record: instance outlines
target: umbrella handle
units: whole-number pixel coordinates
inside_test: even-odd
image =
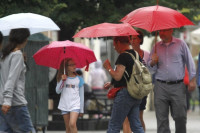
[[[107,36],[106,39],[106,55],[108,59],[108,53],[107,40]]]
[[[64,61],[64,73],[66,76],[65,64],[65,58]]]

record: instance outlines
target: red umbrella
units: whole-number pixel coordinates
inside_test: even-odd
[[[89,37],[87,38],[99,37],[116,36],[123,36],[134,35],[138,35],[138,33],[133,29],[131,25],[123,23],[118,24],[108,23],[100,23],[102,24],[98,24],[93,26],[87,27],[83,29],[73,36],[73,38],[78,37]]]
[[[150,32],[165,29],[174,28],[178,28],[182,26],[189,25],[194,25],[192,22],[183,15],[177,11],[169,8],[157,5],[155,6],[150,6],[137,9],[133,11],[128,14],[123,18],[119,21],[123,22],[131,24],[131,25],[139,28],[144,29]]]
[[[35,59],[36,64],[53,68],[58,69],[60,68],[60,65],[63,59],[70,58],[71,58],[75,61],[76,65],[77,68],[81,68],[85,66],[87,66],[86,70],[88,68],[89,64],[96,61],[96,58],[93,51],[84,45],[79,43],[72,42],[68,40],[64,41],[55,41],[50,44],[43,47],[33,55],[34,61]]]

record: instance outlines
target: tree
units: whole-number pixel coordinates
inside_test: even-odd
[[[44,15],[51,18],[58,24],[61,29],[59,33],[59,40],[72,40],[72,36],[74,35],[76,31],[86,27],[105,22],[118,23],[121,18],[130,12],[138,8],[146,6],[152,6],[157,4],[157,0],[117,0],[16,0],[1,0],[0,18],[1,17],[15,13],[24,12],[30,12],[39,14]],[[195,23],[196,23],[200,20],[200,16],[198,16],[200,13],[200,0],[159,0],[159,5],[168,7],[179,11],[183,13],[187,17]]]

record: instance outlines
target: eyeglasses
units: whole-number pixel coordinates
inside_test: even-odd
[[[75,66],[77,64],[69,64],[66,66]]]

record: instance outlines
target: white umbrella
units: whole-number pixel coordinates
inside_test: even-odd
[[[191,43],[195,45],[200,45],[200,28],[197,29],[191,32]]]
[[[0,30],[4,36],[8,36],[11,29],[24,28],[29,28],[29,29],[31,33],[32,34],[40,32],[55,30],[60,30],[60,28],[49,18],[48,17],[37,14],[29,13],[17,13],[19,14],[14,14],[6,16],[7,17],[0,18]]]

